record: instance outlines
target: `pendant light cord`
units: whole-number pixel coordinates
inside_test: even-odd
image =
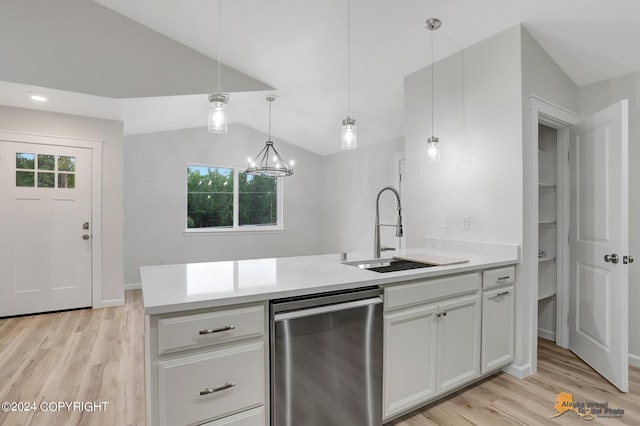
[[[435,70],[434,61],[434,49],[433,34],[434,30],[430,30],[431,40],[431,97],[431,113],[432,123],[431,121],[432,127],[432,138],[435,134],[434,115],[434,68]]]
[[[269,100],[269,116],[268,131],[269,135],[268,140],[271,141],[271,114],[272,100]]]
[[[218,73],[217,77],[218,83],[218,93],[221,93],[221,37],[221,0],[218,0],[218,56],[217,60],[218,64]]]
[[[351,62],[350,58],[351,56],[350,51],[351,53],[350,32],[350,0],[348,0],[347,3],[347,44],[348,62],[347,60],[348,66],[348,112],[347,116],[350,117],[350,109],[351,105],[350,101],[351,83]]]

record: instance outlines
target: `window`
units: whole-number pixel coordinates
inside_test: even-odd
[[[75,157],[71,156],[58,156],[46,154],[22,153],[16,153],[16,186],[21,187],[58,188],[75,188]],[[57,187],[56,184],[56,173],[57,175]]]
[[[186,227],[188,231],[226,231],[249,230],[273,230],[282,229],[281,210],[281,185],[277,178],[247,175],[243,170],[231,168],[194,165],[187,165],[187,208]]]

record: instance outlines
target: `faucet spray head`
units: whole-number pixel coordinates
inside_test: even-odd
[[[397,222],[396,227],[396,237],[403,237],[403,236],[402,216],[400,210],[398,210]]]

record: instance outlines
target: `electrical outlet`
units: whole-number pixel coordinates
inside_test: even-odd
[[[470,216],[461,216],[461,225],[460,229],[463,230],[469,230],[470,228]]]
[[[166,257],[165,259],[164,257],[160,259],[160,264],[162,265],[166,264]]]
[[[440,215],[440,224],[439,228],[442,229],[448,229],[448,216],[446,215]]]

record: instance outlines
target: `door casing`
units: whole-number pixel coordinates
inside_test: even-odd
[[[530,333],[529,355],[530,365],[529,374],[534,374],[537,370],[538,304],[538,260],[537,256],[539,225],[538,208],[538,123],[558,130],[557,146],[558,163],[558,212],[557,235],[558,243],[557,264],[558,268],[556,301],[557,305],[556,320],[556,343],[564,348],[568,347],[569,270],[568,257],[569,193],[569,169],[568,164],[570,127],[581,120],[581,115],[535,96],[529,96],[530,122],[529,144],[525,144],[523,153],[524,159],[524,217],[523,262],[521,272],[530,279],[529,291]]]

